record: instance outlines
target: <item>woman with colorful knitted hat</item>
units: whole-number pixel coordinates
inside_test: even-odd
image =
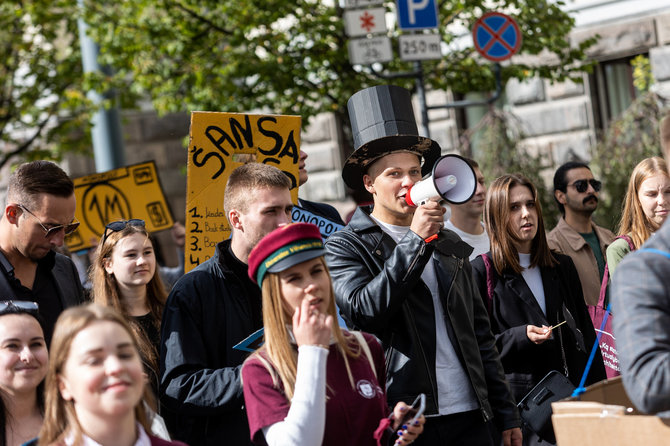
[[[294,223],[276,229],[261,240],[249,255],[249,275],[262,289],[265,344],[243,364],[242,374],[245,402],[252,440],[257,444],[280,445],[339,445],[343,444],[372,445],[386,444],[390,440],[397,445],[409,445],[423,431],[424,417],[403,417],[410,411],[406,403],[398,403],[390,416],[386,403],[384,354],[378,342],[370,335],[342,330],[335,322],[336,312],[330,276],[325,263],[323,243],[317,226],[306,223]]]

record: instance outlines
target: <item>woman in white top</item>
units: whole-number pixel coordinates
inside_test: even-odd
[[[89,304],[68,309],[61,314],[56,324],[51,345],[51,359],[47,375],[45,394],[45,419],[39,438],[39,445],[78,446],[120,446],[183,445],[183,443],[165,441],[152,436],[143,399],[146,382],[137,342],[126,319],[113,309],[95,304]]]
[[[491,243],[491,251],[472,262],[473,275],[489,313],[492,329],[505,373],[517,403],[551,370],[556,370],[566,375],[575,386],[579,384],[595,335],[584,301],[578,274],[571,259],[567,256],[551,252],[547,244],[542,214],[535,186],[526,178],[520,175],[503,175],[490,185],[484,211],[484,220]],[[605,377],[602,359],[598,353],[587,383],[596,382]],[[525,444],[536,444],[538,436],[526,429],[523,433]],[[551,433],[544,436],[545,443],[555,441]],[[551,328],[569,319],[571,324],[564,324],[555,329]]]

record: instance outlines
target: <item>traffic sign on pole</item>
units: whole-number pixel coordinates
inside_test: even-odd
[[[393,60],[390,38],[383,36],[358,39],[350,39],[348,43],[349,54],[349,58],[352,65],[360,64],[363,65],[369,65],[375,63],[383,63]]]
[[[345,0],[345,8],[350,8],[365,7],[379,5],[383,4],[383,0]]]
[[[492,61],[497,62],[503,61],[508,59],[518,52],[521,46],[522,38],[520,30],[515,20],[508,15],[496,12],[488,12],[476,21],[473,27],[472,32],[473,39],[476,50],[485,58]]]
[[[384,8],[372,8],[368,9],[345,10],[344,14],[345,28],[346,34],[350,37],[355,37],[364,36],[368,34],[382,33],[386,32],[385,14],[386,12]]]
[[[408,61],[427,60],[442,59],[441,46],[441,36],[438,34],[406,34],[399,36],[400,59]]]
[[[438,17],[436,0],[396,0],[399,29],[406,30],[413,30],[433,28],[437,28],[438,24]]]

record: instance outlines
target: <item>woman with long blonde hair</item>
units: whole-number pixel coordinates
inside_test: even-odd
[[[667,165],[664,159],[660,157],[650,157],[637,164],[631,175],[624,200],[622,214],[617,231],[619,238],[609,245],[606,252],[608,269],[611,275],[625,255],[630,252],[631,248],[626,237],[630,239],[634,249],[638,249],[665,221],[670,211],[670,176]]]
[[[132,219],[125,221],[116,221],[108,224],[98,246],[95,261],[91,268],[91,281],[93,285],[93,301],[101,305],[113,308],[126,317],[138,341],[140,353],[155,396],[158,389],[158,360],[160,341],[160,326],[163,309],[167,298],[167,293],[158,273],[154,249],[143,220]]]
[[[393,427],[397,445],[407,445],[423,430],[424,416],[401,422],[409,411],[405,403],[398,403],[390,417],[386,406],[384,357],[380,344],[370,335],[341,330],[336,323],[336,311],[331,280],[325,263],[323,243],[317,226],[306,223],[295,223],[278,228],[263,238],[249,255],[249,275],[262,289],[265,344],[243,364],[242,373],[244,394],[252,441],[258,444],[279,445],[328,445],[353,444],[363,446],[377,444],[373,433],[383,422]]]
[[[74,446],[96,445],[151,446],[184,445],[179,442],[170,442],[152,436],[143,397],[145,386],[145,379],[137,342],[132,329],[125,318],[113,309],[93,304],[69,308],[60,315],[54,331],[50,352],[51,356],[45,385],[45,411],[44,422],[39,437],[39,445]]]

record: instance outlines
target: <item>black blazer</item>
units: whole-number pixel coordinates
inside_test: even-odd
[[[58,294],[64,309],[69,307],[78,305],[84,302],[84,291],[76,268],[72,260],[66,256],[59,253],[56,253],[54,266],[52,272],[54,278],[58,286]]]
[[[584,300],[578,274],[570,257],[553,252],[558,264],[552,268],[540,268],[546,302],[546,316],[542,311],[530,289],[521,275],[508,270],[499,276],[491,264],[493,279],[493,298],[489,301],[486,281],[487,277],[486,268],[480,255],[472,263],[473,278],[489,311],[492,332],[495,336],[505,374],[517,402],[552,369],[564,373],[563,349],[570,380],[575,386],[579,384],[590,352],[595,342],[595,333]],[[539,345],[532,343],[526,335],[526,325],[553,326],[565,320],[564,304],[576,323],[571,328],[567,323],[554,330],[553,338]],[[590,384],[605,379],[605,371],[599,349],[586,382]],[[583,337],[583,342],[579,342],[579,337]]]

